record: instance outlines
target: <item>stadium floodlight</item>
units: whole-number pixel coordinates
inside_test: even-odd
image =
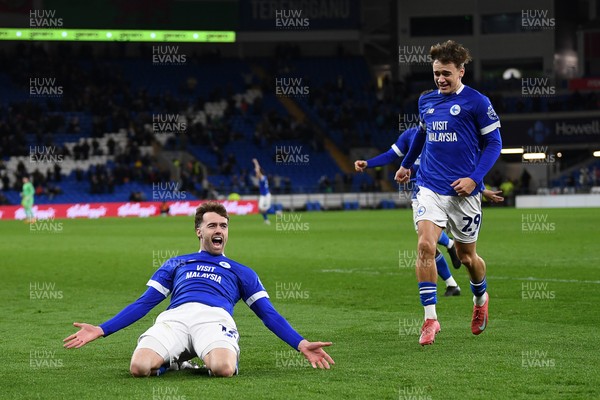
[[[594,157],[600,157],[600,151],[594,151],[593,154]]]
[[[145,30],[109,30],[87,29],[59,29],[17,28],[0,28],[0,40],[35,41],[92,41],[101,42],[106,41],[129,42],[225,42],[232,43],[236,41],[236,32],[232,31],[173,31],[167,30],[163,31]]]
[[[504,148],[502,149],[501,150],[501,154],[522,154],[524,153],[524,149],[522,148]]]
[[[522,76],[521,71],[515,68],[507,68],[503,73],[503,78],[504,80],[515,79],[520,79]]]
[[[531,160],[544,159],[546,158],[546,154],[544,153],[526,153],[521,157],[526,160]]]

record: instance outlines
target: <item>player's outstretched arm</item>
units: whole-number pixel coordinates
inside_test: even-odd
[[[102,336],[104,336],[104,332],[101,327],[85,323],[80,323],[76,322],[72,324],[76,327],[80,328],[80,330],[64,339],[64,347],[68,349],[73,348],[79,348],[92,341],[93,341]]]
[[[310,342],[304,338],[298,345],[298,349],[311,364],[313,368],[330,369],[330,364],[335,364],[334,360],[323,349],[323,347],[327,347],[333,344],[330,342]]]
[[[486,189],[482,191],[482,195],[488,200],[494,203],[498,203],[504,201],[504,197],[503,197],[499,195],[503,192],[501,190],[497,191],[493,191],[488,189]]]
[[[255,158],[253,158],[252,161],[254,165],[255,170],[255,174],[259,179],[262,177],[261,168],[259,163],[257,159]]]
[[[363,160],[356,160],[354,163],[355,171],[359,172],[363,172],[368,166],[368,165],[367,161]]]
[[[79,331],[63,340],[65,348],[79,348],[101,336],[107,336],[124,328],[132,324],[143,317],[155,306],[164,300],[165,296],[153,287],[149,287],[140,298],[126,307],[114,317],[98,326],[85,323],[74,323],[74,326],[79,327]]]
[[[321,348],[331,346],[332,342],[311,342],[305,339],[297,332],[293,328],[274,308],[272,304],[268,298],[264,297],[254,302],[250,307],[263,322],[265,326],[278,336],[282,340],[288,344],[293,348],[301,352],[314,368],[318,368],[330,369],[330,364],[335,364],[334,360]]]

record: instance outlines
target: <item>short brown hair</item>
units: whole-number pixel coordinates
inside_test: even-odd
[[[449,40],[441,44],[439,43],[430,47],[430,55],[433,61],[437,60],[445,64],[452,62],[457,68],[461,68],[470,61],[472,60],[469,50],[462,45],[452,40]]]
[[[221,203],[214,201],[206,201],[196,208],[195,219],[195,229],[199,228],[203,220],[204,214],[210,212],[214,212],[221,216],[226,218],[229,222],[229,216],[225,207]]]

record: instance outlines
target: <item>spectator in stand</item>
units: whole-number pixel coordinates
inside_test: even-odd
[[[512,180],[508,178],[500,185],[500,187],[499,188],[504,196],[506,200],[505,205],[508,206],[514,206],[514,186],[515,186]]]
[[[0,193],[0,205],[10,205],[10,203],[3,193],[1,191]]]
[[[170,208],[166,201],[163,201],[160,206],[160,213],[162,217],[165,217],[169,215]]]
[[[590,183],[590,179],[589,170],[587,167],[582,167],[580,170],[579,181],[580,186],[584,192],[589,190]]]
[[[525,195],[529,194],[530,186],[531,176],[527,170],[525,169],[524,168],[520,178],[520,193]]]

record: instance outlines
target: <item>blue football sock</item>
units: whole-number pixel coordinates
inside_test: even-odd
[[[266,211],[265,213],[262,213],[262,215],[265,221],[266,220],[268,219]]]
[[[442,245],[446,248],[449,244],[450,240],[448,236],[445,231],[442,231],[442,232],[438,241],[438,244]]]
[[[168,371],[169,367],[169,364],[164,364],[157,370],[156,375],[159,376],[160,376],[164,374]]]
[[[486,277],[484,277],[482,281],[478,283],[474,283],[473,281],[470,282],[470,286],[473,293],[475,297],[480,297],[484,295],[486,293],[487,285]]]
[[[436,283],[430,282],[418,282],[421,303],[423,306],[434,305],[437,303],[437,299],[436,295],[437,291],[437,287]]]
[[[438,252],[438,254],[435,259],[437,271],[438,275],[445,281],[452,276],[447,263],[442,253]]]

